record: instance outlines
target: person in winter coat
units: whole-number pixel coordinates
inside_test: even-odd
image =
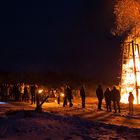
[[[64,108],[67,104],[67,84],[64,90],[64,95],[63,102],[63,106]]]
[[[58,105],[60,105],[60,92],[58,88],[56,91],[56,96]]]
[[[98,99],[98,110],[103,110],[101,109],[103,97],[103,90],[101,85],[100,84],[96,90],[96,95]]]
[[[120,95],[120,91],[114,86],[111,92],[112,96],[112,98],[114,109],[115,112],[113,113],[117,113],[117,109],[120,114],[120,102],[121,96]]]
[[[111,106],[111,92],[109,88],[107,88],[104,93],[104,94],[106,105],[107,112],[110,111],[111,112],[112,111]]]
[[[83,85],[80,90],[80,94],[82,102],[82,108],[85,108],[85,91]]]
[[[71,86],[67,86],[67,90],[66,88],[67,92],[67,98],[69,103],[69,107],[72,107],[73,105],[72,101],[73,97],[71,88],[69,87]]]
[[[27,85],[25,85],[24,90],[24,100],[25,102],[29,102],[29,94]]]
[[[72,107],[73,106],[72,102],[72,98],[73,98],[71,89],[67,84],[64,90],[64,95],[63,106],[64,108],[66,104],[67,106],[67,102],[69,102],[69,106]]]
[[[129,113],[132,114],[133,114],[133,105],[134,97],[132,93],[133,92],[129,92],[128,103],[129,101]]]
[[[31,99],[31,104],[35,104],[36,100],[36,85],[35,84],[30,87]]]

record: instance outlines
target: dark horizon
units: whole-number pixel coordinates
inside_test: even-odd
[[[120,46],[122,39],[118,37],[113,36],[110,32],[113,25],[113,0],[104,1],[102,0],[86,1],[82,0],[74,1],[75,0],[68,1],[64,1],[50,0],[43,2],[39,2],[35,0],[33,1],[25,1],[23,2],[19,1],[7,3],[4,3],[1,11],[3,14],[1,20],[1,43],[0,48],[1,52],[0,59],[0,71],[20,72],[22,73],[27,72],[40,73],[47,72],[51,71],[59,74],[68,73],[74,74],[86,78],[96,79],[98,81],[118,82],[118,77],[120,74],[120,53],[121,49]]]

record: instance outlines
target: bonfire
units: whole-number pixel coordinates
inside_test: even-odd
[[[132,92],[135,98],[134,103],[136,104],[140,103],[140,51],[139,53],[140,47],[139,49],[140,43],[140,1],[138,0],[116,0],[114,9],[115,21],[115,25],[112,31],[113,34],[116,35],[122,36],[125,38],[123,43],[122,44],[122,64],[121,81],[120,85],[121,89],[121,93],[122,97],[121,98],[121,102],[126,103],[128,102],[128,98],[129,92]]]

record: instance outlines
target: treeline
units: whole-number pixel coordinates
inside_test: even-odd
[[[76,74],[70,73],[58,73],[50,71],[44,72],[17,72],[13,71],[15,72],[7,71],[0,71],[0,82],[5,83],[3,82],[9,83],[13,83],[17,82],[16,83],[20,82],[21,84],[21,82],[30,83],[53,83],[70,82],[68,81],[74,82],[78,82],[76,83],[82,82],[86,82],[89,80]]]

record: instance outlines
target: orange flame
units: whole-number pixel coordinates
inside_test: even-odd
[[[122,69],[126,72],[124,73],[126,74],[122,75],[121,88],[121,102],[124,103],[128,103],[128,100],[129,92],[132,92],[134,96],[134,104],[137,104],[136,92],[135,85],[135,80],[137,80],[137,82],[139,88],[140,86],[140,62],[138,54],[138,50],[136,48],[135,50],[135,57],[136,69],[137,79],[136,78],[134,72],[134,64],[133,59],[132,57],[127,59],[126,63],[122,65]],[[138,94],[139,92],[138,97],[139,95],[138,99],[140,104],[140,91],[138,88]]]

